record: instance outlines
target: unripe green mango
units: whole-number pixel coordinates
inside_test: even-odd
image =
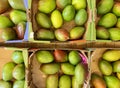
[[[113,72],[119,72],[120,74],[120,60],[113,62],[112,66],[113,64]]]
[[[72,79],[72,88],[82,88],[82,86],[83,85],[79,84],[79,81],[78,83],[75,77],[76,76],[73,76]]]
[[[4,28],[13,27],[15,25],[13,23],[8,17],[0,15],[0,28]]]
[[[52,25],[50,18],[45,14],[43,13],[37,13],[36,18],[38,24],[45,28],[50,28]]]
[[[84,25],[87,20],[87,11],[85,9],[82,9],[78,10],[78,11],[75,17],[75,23],[78,25]]]
[[[9,81],[13,79],[12,72],[16,64],[12,62],[9,62],[5,64],[2,71],[2,79],[5,81]]]
[[[61,14],[59,10],[54,10],[51,14],[51,19],[52,23],[55,28],[60,28],[61,27],[63,23],[63,19]]]
[[[59,88],[71,88],[71,84],[72,82],[70,76],[66,75],[62,75],[60,78],[59,83]]]
[[[10,13],[10,19],[16,24],[21,23],[19,22],[25,21],[26,23],[27,19],[27,16],[25,12],[17,10],[12,10]]]
[[[0,88],[12,88],[12,83],[6,81],[0,80]]]
[[[115,3],[112,10],[113,12],[116,16],[120,16],[120,2],[116,2],[118,3]]]
[[[13,85],[13,88],[24,88],[25,80],[16,80]]]
[[[74,18],[75,14],[75,10],[73,6],[71,5],[66,6],[63,10],[62,15],[64,20],[66,21],[70,21]]]
[[[117,17],[112,13],[108,13],[103,16],[101,18],[98,23],[99,26],[104,26],[102,27],[108,28],[113,27],[117,22]]]
[[[120,19],[119,17],[116,25],[116,27],[120,28]]]
[[[43,51],[45,50],[41,51],[37,51],[36,53],[36,56],[37,60],[41,63],[49,63],[53,61],[54,59],[54,58],[51,52],[47,51]]]
[[[41,71],[46,74],[53,74],[57,73],[60,69],[60,64],[56,63],[49,63],[45,64],[42,64],[40,68]]]
[[[102,0],[98,3],[97,8],[97,13],[101,15],[105,14],[109,12],[110,12],[111,8],[112,9],[114,2],[114,0]]]

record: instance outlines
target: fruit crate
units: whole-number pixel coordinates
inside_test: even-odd
[[[18,87],[23,88],[27,88],[27,85],[26,76],[25,74],[25,82],[22,81],[24,80],[24,79],[22,79],[24,75],[21,75],[22,78],[21,78],[18,76],[14,74],[19,74],[19,76],[22,71],[22,69],[21,71],[18,69],[16,68],[20,67],[20,70],[22,66],[23,68],[23,64],[24,66],[25,72],[27,75],[28,61],[28,53],[27,49],[24,49],[20,48],[22,49],[16,48],[7,48],[1,47],[0,50],[0,59],[1,57],[0,62],[0,87],[7,88],[13,88]],[[19,85],[23,85],[23,83],[24,83],[24,87]],[[19,62],[17,58],[19,58],[20,61]],[[11,78],[12,73],[13,75]],[[11,87],[9,86],[12,85]],[[23,62],[24,59],[24,63]],[[21,79],[23,80],[20,80]],[[20,81],[17,81],[18,80]]]
[[[0,0],[0,42],[13,42],[11,43],[16,42],[21,42],[28,41],[28,37],[29,27],[28,23],[29,19],[28,10],[28,5],[27,7],[28,3],[27,0]]]
[[[103,41],[107,42],[108,40],[108,42],[115,41],[119,41],[120,39],[120,35],[119,37],[120,31],[120,22],[119,18],[120,16],[120,12],[119,7],[120,7],[119,3],[120,5],[120,0],[108,0],[110,1],[104,0],[92,0],[93,19],[94,23],[92,26],[93,26],[92,29],[93,35],[94,35],[92,40],[99,41]],[[109,8],[106,7],[110,6],[109,7]]]
[[[86,77],[84,73],[83,76],[84,74],[83,80],[84,78],[84,82],[82,81],[80,81],[84,84],[82,84],[82,88],[89,88],[89,74],[90,76],[89,69],[89,57],[88,57],[90,53],[89,51],[85,50],[79,50],[81,49],[75,50],[67,50],[65,49],[61,50],[53,49],[49,50],[43,49],[32,49],[28,51],[30,52],[28,53],[31,53],[29,57],[29,61],[28,61],[29,63],[28,68],[29,66],[28,70],[29,69],[27,76],[28,88],[46,88],[47,78],[49,79],[48,84],[50,87],[50,83],[51,84],[55,86],[57,86],[58,83],[58,79],[58,77],[60,81],[60,77],[62,77],[64,75],[62,71],[64,70],[59,70],[59,72],[49,73],[49,71],[46,75],[44,72],[45,72],[45,69],[43,73],[43,70],[40,70],[43,66],[44,65],[44,66],[48,64],[50,65],[50,64],[54,63],[54,65],[55,65],[57,63],[60,63],[56,65],[64,64],[62,67],[61,65],[61,69],[64,69],[65,63],[65,60],[68,60],[64,58],[67,58],[69,53],[69,56],[70,57],[73,57],[71,56],[70,55],[73,55],[73,51],[75,56],[75,57],[80,58],[81,56],[81,59],[82,63],[78,62],[74,62],[77,63],[80,65],[80,64],[84,66],[84,70],[86,74]],[[45,55],[45,52],[47,52],[47,55],[48,53],[52,55],[54,59],[54,61],[50,63],[47,63],[46,61],[50,61],[51,60],[47,60],[46,59],[45,63],[43,63],[44,61],[42,63],[42,58],[40,61],[40,58],[44,56],[45,57],[46,56],[49,58],[50,57],[51,59],[51,56]],[[64,71],[65,74],[70,74],[66,76],[71,77],[73,77],[71,76],[75,73],[72,72],[68,73]],[[69,83],[71,83],[69,85],[75,84],[75,81],[73,82],[68,81],[69,79],[69,77],[67,81]],[[48,70],[50,71],[51,69],[46,67],[46,71]],[[53,79],[55,78],[55,80],[50,80],[53,76]],[[62,60],[61,58],[63,58],[60,56],[63,56],[64,59]],[[75,87],[69,87],[72,88],[76,88],[76,86],[74,85]],[[61,83],[61,87],[63,85],[62,81]],[[80,73],[82,73],[82,70],[81,68]],[[81,75],[79,74],[81,79],[82,74]],[[56,61],[58,62],[55,63],[55,60]],[[75,65],[70,64],[73,66]],[[67,68],[67,67],[65,68],[66,70]],[[65,86],[67,84],[66,82]],[[39,56],[39,61],[38,59]],[[53,66],[53,67],[54,68],[55,66]],[[57,82],[57,83],[54,83],[55,82]],[[42,54],[43,56],[41,56]],[[66,63],[68,63],[67,61]],[[48,67],[50,67],[49,65]],[[79,77],[78,75],[77,77]],[[52,84],[51,82],[52,82],[53,82]],[[58,88],[58,87],[55,87],[57,88]],[[70,53],[71,51],[71,54]],[[75,53],[76,52],[78,53]],[[67,57],[66,56],[67,54]],[[72,62],[72,59],[71,60]]]
[[[31,13],[31,19],[29,37],[30,41],[35,42],[44,42],[48,43],[53,42],[85,42],[87,40],[91,40],[92,36],[91,35],[91,30],[92,18],[91,5],[91,1],[89,0],[84,0],[83,1],[84,4],[84,1],[86,1],[86,7],[80,7],[81,8],[86,8],[84,9],[79,9],[79,7],[77,7],[72,5],[72,2],[71,0],[66,0],[66,6],[62,7],[60,5],[60,0],[53,0],[49,1],[48,5],[52,5],[50,4],[51,2],[53,7],[51,7],[52,10],[49,10],[49,9],[46,11],[45,9],[43,10],[40,9],[43,8],[49,8],[46,4],[46,7],[45,7],[44,0],[30,0],[28,1],[32,3],[30,3],[28,4],[32,7],[29,8]],[[83,18],[83,15],[85,19],[79,20],[82,22],[78,22],[77,17],[80,18],[80,17]],[[69,15],[72,14],[74,11],[74,15],[73,15],[69,18]],[[75,15],[79,12],[79,17],[77,14],[77,16]],[[78,12],[75,8],[77,9],[78,8],[79,10]],[[57,14],[56,13],[59,15],[55,16],[53,16]],[[44,19],[44,18],[46,19],[47,17],[47,21],[45,20]],[[43,2],[43,7],[41,6]],[[67,14],[67,16],[63,16],[66,14]],[[68,13],[65,11],[69,11]],[[73,2],[73,3],[78,4],[74,2]],[[46,22],[43,22],[44,20]],[[82,2],[77,2],[80,3]],[[54,20],[55,17],[55,22]],[[79,31],[74,31],[77,30]],[[67,9],[66,7],[67,5]],[[58,16],[58,18],[56,17]],[[71,9],[73,10],[70,10]],[[81,10],[83,11],[80,11]],[[75,19],[76,18],[76,21]],[[77,27],[79,28],[76,28]]]

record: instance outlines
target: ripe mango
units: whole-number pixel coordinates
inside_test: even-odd
[[[112,66],[113,64],[113,72],[120,72],[120,60],[113,62]]]
[[[119,17],[116,25],[116,27],[120,28],[120,19]]]
[[[12,83],[6,81],[0,80],[0,88],[12,88]]]
[[[116,16],[120,16],[120,2],[116,2],[118,3],[115,3],[112,10],[113,12]]]
[[[25,80],[16,80],[13,85],[13,88],[24,88]]]
[[[120,73],[118,71],[117,74],[117,78],[120,79]]]

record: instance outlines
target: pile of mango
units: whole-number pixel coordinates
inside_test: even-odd
[[[63,41],[72,40],[81,39],[83,36],[85,32],[85,24],[87,20],[88,16],[86,9],[87,5],[87,0],[39,0],[38,5],[38,12],[36,14],[36,21],[38,24],[40,28],[38,29],[37,30],[35,35],[38,40],[53,40],[57,39],[59,41]],[[67,25],[64,28],[64,26],[66,23]],[[70,26],[71,26],[71,28],[67,27]]]
[[[97,73],[93,73],[91,77],[91,82],[93,86],[93,88],[120,88],[120,50],[108,50],[104,52],[101,59],[100,58],[99,64],[99,68],[102,74],[102,76],[98,75]]]
[[[2,79],[0,81],[0,88],[24,88],[25,80],[25,68],[23,56],[22,51],[14,51],[12,55],[12,61],[7,63],[3,66],[2,73]]]
[[[120,40],[120,1],[118,0],[119,1],[115,0],[100,0],[97,5],[97,13],[99,17],[98,19],[96,35],[98,39],[106,40],[110,40],[108,39],[116,41]]]
[[[2,30],[2,34],[1,35],[2,39],[6,41],[9,40],[23,39],[24,37],[24,35],[26,27],[26,24],[27,18],[25,10],[26,11],[23,1],[24,0],[0,0],[0,30]]]
[[[86,70],[85,66],[87,67],[87,64],[83,64],[82,61],[82,59],[79,52],[75,50],[70,51],[58,50],[50,51],[40,50],[38,51],[37,51],[35,55],[37,60],[40,64],[40,71],[44,73],[46,76],[47,74],[46,84],[45,82],[46,86],[45,88],[83,88],[83,85],[86,79],[87,74],[86,76],[87,69]]]

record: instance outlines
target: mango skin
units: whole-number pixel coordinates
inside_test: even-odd
[[[113,62],[112,67],[113,65],[113,72],[120,72],[120,60]]]
[[[82,26],[80,25],[84,25],[87,20],[87,11],[85,9],[82,9],[78,10],[78,11],[75,17],[75,22],[76,24]]]
[[[118,73],[116,74],[118,79],[120,79],[120,73]]]
[[[6,81],[0,80],[0,88],[12,88],[12,84],[11,83]]]
[[[72,88],[82,88],[82,85],[78,83],[74,75],[72,78]]]
[[[71,88],[71,78],[67,75],[62,75],[59,80],[59,88]]]
[[[60,28],[61,27],[63,23],[63,19],[61,14],[59,10],[54,10],[51,14],[51,19],[52,23],[55,28]]]
[[[103,16],[101,18],[98,23],[99,26],[104,26],[102,27],[108,28],[113,27],[117,22],[117,17],[112,13],[108,13]]]
[[[114,0],[102,0],[98,3],[97,8],[97,13],[101,15],[108,13],[112,8],[114,3]]]
[[[43,13],[37,13],[36,16],[36,20],[38,24],[45,28],[50,28],[52,25],[50,18],[45,14]]]
[[[24,88],[25,80],[16,81],[18,80],[16,80],[13,85],[13,88]]]
[[[116,16],[120,16],[120,3],[116,2],[118,3],[115,3],[112,10],[113,12]]]
[[[116,27],[120,28],[120,19],[119,17],[116,25]]]

